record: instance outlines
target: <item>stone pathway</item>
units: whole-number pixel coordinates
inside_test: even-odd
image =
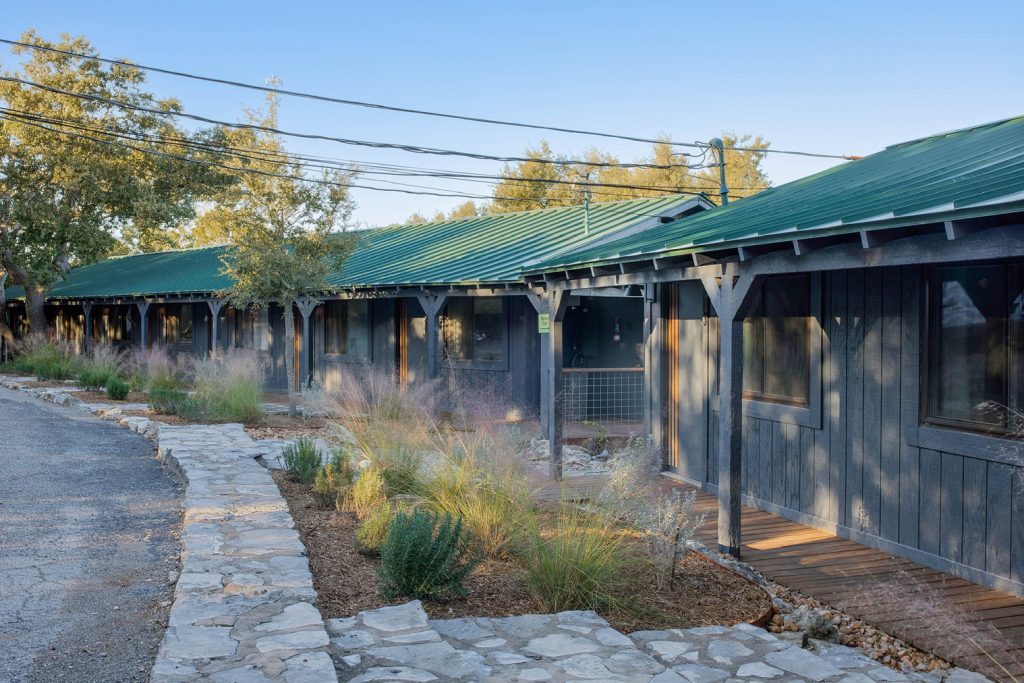
[[[173,427],[160,427],[159,456],[183,475],[188,484],[185,502],[182,565],[168,627],[151,676],[154,683],[206,679],[219,682],[264,681],[336,681],[334,666],[327,652],[328,636],[315,604],[316,596],[302,544],[285,503],[268,471],[254,459],[264,452],[237,424]]]
[[[417,600],[404,605],[373,610],[348,618],[327,620],[332,652],[343,680],[358,683],[377,681],[568,681],[593,680],[638,683],[710,683],[748,681],[872,683],[878,681],[937,683],[973,683],[988,680],[960,669],[946,674],[901,674],[881,665],[851,648],[813,641],[814,651],[746,623],[735,626],[636,632],[628,637],[610,627],[604,619],[592,612],[564,612],[554,615],[531,615],[503,618],[468,618],[430,621]]]

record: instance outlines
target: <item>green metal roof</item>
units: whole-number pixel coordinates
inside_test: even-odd
[[[1006,213],[1024,209],[1024,116],[896,144],[874,154],[768,190],[730,204],[597,245],[589,245],[530,263],[524,269],[530,272],[552,271],[707,251],[860,231],[913,225],[965,217]]]
[[[520,283],[523,263],[552,256],[559,251],[652,223],[665,216],[674,216],[710,205],[704,199],[678,195],[665,197],[592,204],[589,210],[589,231],[584,230],[584,209],[580,206],[547,209],[368,230],[361,234],[360,244],[339,273],[330,278],[330,284],[337,288]],[[209,293],[221,291],[231,286],[230,278],[222,274],[221,257],[227,247],[208,247],[123,256],[77,268],[47,294],[50,299],[78,299]],[[9,299],[23,298],[21,288],[9,288]]]
[[[563,207],[378,229],[367,233],[361,246],[346,262],[340,273],[331,279],[331,284],[342,287],[419,285],[424,284],[494,284],[521,281],[523,264],[643,224],[659,223],[658,218],[701,206],[710,206],[706,201],[676,195],[668,197],[591,204],[589,211],[589,231],[584,231],[585,213],[583,206]]]

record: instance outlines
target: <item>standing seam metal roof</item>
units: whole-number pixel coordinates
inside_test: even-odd
[[[528,264],[525,269],[531,272],[552,271],[720,249],[725,247],[786,241],[793,239],[949,219],[975,211],[991,215],[1024,209],[1024,116],[896,144],[862,159],[846,163],[732,203],[619,239],[576,249]]]
[[[358,248],[329,282],[335,288],[384,287],[411,285],[499,284],[520,282],[523,264],[664,216],[673,216],[703,203],[691,196],[674,196],[591,204],[588,233],[584,233],[584,210],[582,206],[564,207],[368,230],[362,233]],[[222,256],[229,246],[177,250],[118,257],[78,268],[48,293],[50,299],[75,299],[220,292],[232,286],[231,279],[222,273]],[[23,296],[23,291],[8,289],[8,298]]]

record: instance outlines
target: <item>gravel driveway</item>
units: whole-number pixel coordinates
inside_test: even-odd
[[[167,577],[178,565],[181,491],[157,461],[151,443],[126,429],[0,388],[0,681],[146,681],[166,624],[173,588]]]

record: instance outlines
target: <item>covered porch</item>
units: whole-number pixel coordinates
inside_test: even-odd
[[[768,579],[839,610],[913,646],[934,653],[958,666],[978,671],[994,680],[1014,680],[1024,676],[1024,598],[1013,596],[837,536],[827,531],[809,527],[743,504],[741,512],[744,535],[741,548],[743,560]],[[586,499],[598,494],[607,477],[584,476],[568,478],[560,482],[539,482],[538,497],[559,500],[565,490],[574,497]],[[718,543],[718,498],[705,490],[697,488],[697,511],[707,517],[697,534],[700,541],[711,549]],[[659,486],[666,491],[676,488],[694,489],[690,485],[663,475]],[[982,648],[969,642],[972,637]]]

